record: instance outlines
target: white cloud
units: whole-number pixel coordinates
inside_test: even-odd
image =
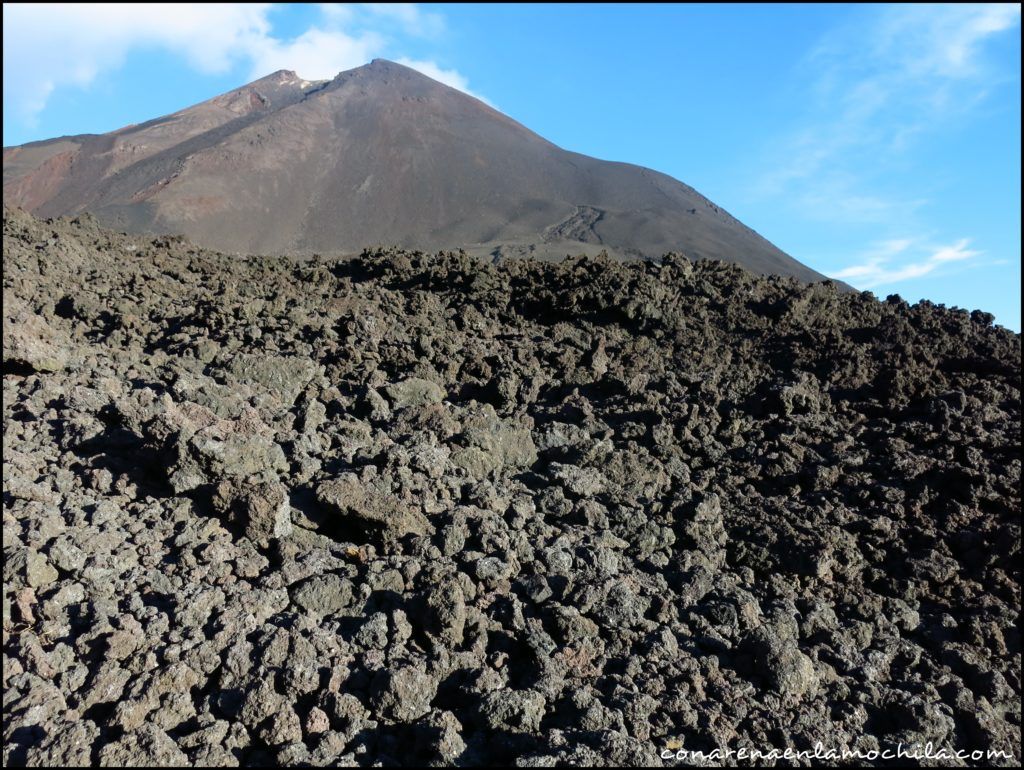
[[[423,11],[421,7],[414,3],[362,3],[360,7],[376,17],[392,21],[400,25],[409,34],[425,36],[434,36],[440,34],[444,28],[444,22],[443,17],[436,13]]]
[[[464,92],[480,100],[489,105],[493,106],[486,98],[474,92],[469,88],[467,79],[455,70],[442,68],[430,61],[414,60],[403,57],[396,60],[400,64],[416,70],[429,77],[451,87]]]
[[[952,245],[933,247],[927,247],[916,239],[905,238],[886,241],[878,244],[862,257],[863,261],[833,273],[830,277],[848,281],[862,289],[869,289],[927,275],[952,263],[970,261],[984,253],[969,248],[969,239],[961,239]]]
[[[365,64],[383,48],[382,37],[370,31],[357,37],[338,30],[310,28],[296,39],[285,41],[268,36],[254,42],[247,53],[252,62],[250,78],[255,79],[281,69],[293,70],[304,79],[311,80],[331,79],[340,72]]]
[[[898,162],[926,133],[939,131],[974,108],[999,80],[998,71],[989,65],[987,46],[994,37],[1020,24],[1020,6],[999,4],[960,4],[956,5],[867,7],[861,21],[833,31],[813,50],[804,63],[809,96],[806,112],[799,117],[800,129],[776,141],[757,188],[763,196],[784,196],[803,206],[826,200],[817,217],[853,222],[860,210],[862,222],[897,221],[923,202],[878,194],[877,178]]]
[[[898,200],[881,195],[862,192],[857,180],[842,174],[834,174],[823,180],[801,186],[791,199],[805,219],[840,224],[870,224],[875,225],[897,221],[905,221],[927,203],[927,199],[921,198],[914,199],[908,198]]]
[[[233,4],[3,4],[3,51],[5,106],[10,106],[25,124],[31,124],[57,87],[87,87],[102,76],[117,70],[133,50],[164,49],[180,55],[191,68],[204,73],[221,74],[247,64],[253,79],[280,69],[292,69],[306,79],[325,79],[401,48],[401,36],[431,37],[443,31],[443,18],[414,4],[320,4],[320,21],[291,39],[275,35],[271,19],[272,3]],[[471,93],[464,75],[428,60],[404,60],[413,67],[452,86]]]
[[[963,78],[980,74],[983,43],[990,36],[1016,26],[1020,23],[1021,11],[1020,5],[995,3],[983,4],[966,4],[952,4],[891,7],[882,18],[874,40],[875,55],[896,58],[904,72],[915,77]]]
[[[339,25],[348,24],[354,21],[356,17],[355,10],[351,4],[341,3],[320,3],[318,6],[322,14],[327,22],[332,25]]]
[[[101,74],[120,67],[130,49],[146,47],[160,47],[175,50],[195,69],[212,73],[226,71],[252,41],[266,36],[269,31],[265,4],[236,5],[226,4],[3,4],[3,81],[6,100],[24,118],[30,118],[40,111],[55,88],[68,85],[87,86]]]

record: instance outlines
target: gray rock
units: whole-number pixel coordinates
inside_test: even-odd
[[[755,660],[756,670],[764,676],[770,686],[781,694],[798,698],[813,693],[818,685],[818,677],[812,661],[800,651],[794,638],[783,639],[768,626],[761,626],[750,633],[745,641],[745,646],[752,651]]]
[[[503,689],[487,693],[482,700],[479,713],[484,725],[490,730],[530,733],[538,731],[545,712],[545,699],[539,692],[528,690],[513,690]]]
[[[280,715],[287,706],[285,698],[275,690],[272,680],[268,679],[254,681],[247,689],[242,700],[239,716],[240,722],[250,728],[255,728],[263,724],[266,720],[275,719]]]
[[[315,576],[304,581],[290,591],[293,602],[305,611],[321,616],[352,612],[354,597],[353,583],[348,579],[333,572],[323,575]]]
[[[306,404],[302,412],[302,431],[307,434],[313,434],[322,426],[327,417],[327,410],[323,403],[318,400],[314,399]]]
[[[509,578],[512,573],[512,568],[508,563],[494,556],[489,556],[477,560],[474,565],[476,576],[479,581],[486,583],[494,583]]]
[[[68,363],[70,342],[65,334],[55,328],[43,317],[35,313],[21,300],[4,290],[3,357],[5,363],[25,365],[38,372],[55,372],[64,368]]]
[[[445,646],[451,648],[458,646],[463,642],[466,619],[466,604],[464,592],[457,580],[447,579],[442,581],[435,587],[429,588],[422,600],[421,621],[428,634],[434,636]]]
[[[384,391],[392,405],[396,409],[422,406],[441,402],[445,396],[444,390],[438,384],[422,378],[412,377],[398,382],[389,384],[384,387]]]
[[[270,482],[289,467],[282,448],[273,440],[273,433],[253,410],[245,409],[237,420],[224,420],[204,407],[189,403],[175,404],[166,396],[161,403],[161,410],[146,429],[155,442],[168,442],[173,448],[175,460],[169,471],[169,481],[177,494],[205,484],[231,478],[255,477]]]
[[[493,473],[513,472],[529,468],[537,461],[538,455],[529,429],[499,418],[490,404],[476,404],[463,419],[464,432],[461,437],[464,447],[452,452],[451,461],[455,466],[462,468],[473,478],[483,478]]]
[[[607,486],[607,481],[602,473],[594,468],[587,468],[571,465],[565,465],[558,463],[551,463],[551,475],[576,497],[591,497],[604,491]]]
[[[88,719],[80,719],[61,724],[61,729],[51,731],[38,743],[27,750],[26,761],[27,766],[46,767],[85,767],[93,765],[92,752],[99,739],[99,730],[95,723]]]
[[[394,539],[408,534],[423,535],[429,534],[434,530],[428,519],[421,513],[373,484],[363,482],[355,474],[348,473],[321,483],[317,489],[318,500],[324,505],[337,511],[340,515],[369,526],[383,533],[385,539]]]
[[[285,456],[280,446],[265,436],[235,434],[223,436],[213,431],[201,431],[190,439],[188,446],[190,459],[195,459],[208,480],[213,480],[228,477],[244,477],[274,474],[287,468]],[[184,470],[189,466],[184,463],[180,470]]]
[[[375,674],[370,687],[370,702],[375,711],[386,719],[399,722],[413,721],[430,711],[430,704],[437,692],[438,681],[421,667],[413,664],[392,669],[382,670]]]
[[[45,555],[37,551],[29,550],[25,556],[25,580],[28,586],[36,588],[51,584],[58,579],[59,573],[49,562]]]
[[[237,381],[262,388],[276,396],[283,403],[289,405],[293,404],[301,392],[317,374],[319,369],[316,363],[308,358],[295,356],[280,356],[260,354],[238,353],[225,368]]]
[[[99,752],[99,763],[104,766],[129,767],[180,767],[188,764],[188,758],[165,732],[154,724],[142,724],[138,730],[129,733],[120,739],[101,748]]]
[[[213,506],[231,521],[241,526],[244,534],[257,544],[267,545],[270,540],[289,536],[292,531],[291,509],[287,488],[282,484],[275,482],[249,483],[235,479],[223,481],[219,484],[213,497]]]
[[[422,755],[436,756],[438,761],[450,766],[464,754],[467,746],[461,734],[463,728],[455,715],[449,711],[441,711],[435,709],[416,723],[416,735],[415,752]]]
[[[370,616],[355,635],[354,642],[362,647],[383,650],[388,646],[389,636],[388,616],[380,611]]]
[[[282,704],[279,710],[270,718],[269,723],[258,732],[260,737],[268,746],[286,746],[302,740],[303,734],[301,722],[294,710],[288,704]]]

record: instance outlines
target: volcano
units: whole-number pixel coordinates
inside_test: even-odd
[[[180,233],[201,245],[230,253],[345,254],[380,244],[425,250],[462,248],[478,256],[497,258],[528,256],[545,259],[604,251],[618,258],[654,258],[676,251],[695,259],[722,259],[761,274],[793,276],[805,281],[824,280],[692,188],[664,174],[631,164],[599,160],[560,148],[485,103],[404,66],[379,59],[326,81],[308,81],[284,70],[179,112],[106,134],[69,136],[3,149],[4,202],[44,217],[92,212],[103,225],[133,233]]]

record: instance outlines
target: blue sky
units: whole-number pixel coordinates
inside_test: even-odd
[[[884,297],[890,294],[992,312],[1001,324],[1020,331],[1021,197],[1020,7],[1015,5],[651,5],[609,6],[400,4],[64,6],[4,4],[4,146],[74,133],[103,132],[180,109],[278,69],[293,69],[307,79],[325,78],[378,57],[396,59],[482,98],[562,147],[590,155],[652,167],[688,183],[808,266]]]

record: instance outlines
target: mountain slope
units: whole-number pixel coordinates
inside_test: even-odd
[[[91,211],[105,224],[136,232],[181,232],[201,244],[227,251],[270,253],[346,252],[381,243],[426,249],[462,247],[491,256],[532,255],[544,258],[605,249],[619,257],[655,257],[680,250],[692,257],[726,259],[758,272],[818,280],[823,277],[796,261],[688,186],[658,172],[628,164],[603,161],[561,149],[478,100],[395,63],[377,60],[327,81],[310,83],[285,70],[173,115],[99,136],[68,137],[4,150],[4,201],[45,217]]]

